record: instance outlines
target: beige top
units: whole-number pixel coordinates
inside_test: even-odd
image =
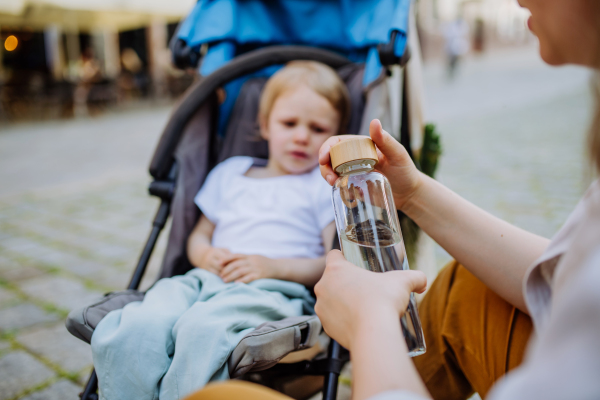
[[[529,343],[525,362],[493,387],[486,400],[584,400],[600,399],[600,182],[596,181],[590,187],[565,224],[554,237],[545,252],[529,269],[524,282],[524,296],[534,324],[536,336]],[[414,400],[422,398],[406,391],[391,391],[375,396],[370,400]]]

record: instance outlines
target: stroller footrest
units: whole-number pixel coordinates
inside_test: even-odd
[[[144,300],[144,293],[134,290],[128,290],[124,291],[107,293],[100,301],[93,304],[70,312],[65,323],[67,330],[76,337],[88,343],[90,343],[94,331],[99,322],[110,312],[114,310],[120,309],[131,302]]]
[[[290,353],[294,351],[302,350],[312,347],[317,344],[322,327],[319,319],[315,316],[303,316],[287,318],[280,321],[265,323],[259,326],[253,331],[247,334],[233,351],[228,361],[230,376],[236,378],[251,372],[261,371],[272,367]]]

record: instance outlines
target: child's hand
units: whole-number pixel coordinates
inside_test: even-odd
[[[401,209],[408,199],[416,193],[422,181],[422,176],[414,164],[405,148],[395,139],[382,129],[381,124],[379,120],[373,120],[370,125],[370,135],[377,148],[379,161],[375,168],[387,177],[390,182],[396,206]],[[331,166],[329,151],[333,146],[341,141],[353,137],[348,135],[330,137],[321,147],[319,154],[319,162],[322,175],[330,185],[334,184],[338,176]]]
[[[204,269],[217,275],[220,275],[224,267],[232,260],[234,256],[228,249],[211,247],[204,256],[200,265],[200,268]]]
[[[223,269],[220,274],[221,277],[225,283],[234,282],[248,283],[258,279],[268,278],[272,277],[272,260],[266,257],[258,255],[253,255],[235,254],[227,265]]]

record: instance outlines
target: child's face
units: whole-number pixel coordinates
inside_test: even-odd
[[[318,151],[325,140],[336,134],[339,128],[339,115],[326,98],[304,86],[300,86],[284,92],[275,100],[267,121],[261,121],[261,134],[269,143],[269,163],[282,172],[288,174],[299,174],[308,172],[318,165]]]

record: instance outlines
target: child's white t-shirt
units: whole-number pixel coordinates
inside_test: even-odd
[[[195,202],[204,214],[215,226],[211,246],[225,248],[233,253],[262,255],[271,258],[316,258],[325,254],[321,235],[324,228],[335,219],[331,198],[331,188],[321,176],[318,167],[308,173],[297,175],[286,175],[268,178],[254,178],[243,176],[255,162],[251,157],[238,156],[230,158],[216,166],[208,175],[204,184],[195,198]]]

